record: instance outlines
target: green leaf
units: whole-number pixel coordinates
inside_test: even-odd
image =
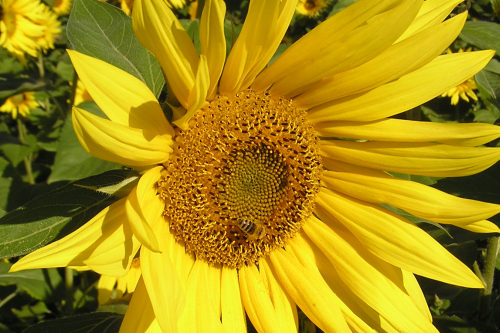
[[[0,78],[0,100],[23,92],[30,91],[35,91],[40,90],[46,87],[46,83],[42,81],[37,81],[24,79],[20,79],[10,75],[2,75]]]
[[[98,313],[91,313],[57,319],[45,322],[35,325],[23,330],[23,333],[36,333],[59,332],[86,333],[111,333],[118,332],[124,316],[114,313],[96,312]]]
[[[496,23],[481,21],[467,21],[460,35],[460,38],[473,45],[481,49],[491,49],[495,50],[500,55],[500,25]]]
[[[102,60],[122,69],[143,81],[151,90],[158,97],[165,82],[160,66],[154,58],[138,41],[133,33],[130,18],[117,7],[95,0],[74,0],[72,9],[67,26],[67,37],[73,49]]]
[[[20,256],[33,251],[72,232],[89,220],[105,207],[116,201],[117,197],[108,195],[101,192],[88,189],[95,186],[108,186],[121,183],[127,178],[136,177],[136,173],[129,170],[113,170],[100,175],[87,178],[73,183],[55,184],[42,194],[36,197],[17,209],[0,218],[0,258]]]
[[[16,144],[8,143],[0,145],[0,150],[4,155],[12,164],[13,166],[17,166],[20,163],[30,154],[34,151],[33,147],[28,146],[23,144]]]
[[[27,292],[32,297],[38,300],[48,301],[53,294],[55,290],[62,286],[62,278],[56,269],[48,269],[44,270],[40,269],[21,271],[22,272],[7,273],[11,265],[10,263],[6,263],[0,262],[0,286],[16,285],[18,289]]]
[[[498,74],[500,74],[500,61],[499,61],[495,59],[491,59],[487,66],[484,69],[484,70]]]
[[[70,114],[67,118],[61,132],[56,152],[54,164],[50,175],[48,181],[50,183],[63,180],[75,180],[94,175],[110,170],[121,168],[118,164],[113,163],[98,159],[88,154],[81,146],[77,138],[73,128]],[[83,104],[79,107],[89,109],[88,105],[92,105],[87,103],[87,108]]]
[[[500,101],[500,75],[486,70],[482,70],[484,71],[479,72],[475,77],[476,82],[480,88],[487,93],[489,98],[495,100]]]

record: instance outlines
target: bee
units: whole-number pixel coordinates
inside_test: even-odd
[[[248,219],[237,219],[237,224],[241,231],[246,235],[247,239],[248,240],[252,240],[261,239],[264,235],[264,228],[262,224],[254,222]]]

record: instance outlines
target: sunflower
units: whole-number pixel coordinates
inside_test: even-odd
[[[24,62],[25,54],[35,57],[39,55],[41,51],[45,51],[54,47],[54,40],[56,36],[60,34],[60,25],[55,14],[45,5],[38,0],[2,0],[2,16],[0,22],[0,45]]]
[[[0,112],[10,113],[13,119],[17,118],[18,114],[25,118],[29,114],[31,110],[39,106],[39,103],[36,101],[34,92],[24,92],[8,97],[5,101],[0,107]]]
[[[70,12],[72,0],[54,0],[53,3],[52,10],[58,15],[65,15],[69,13]]]
[[[327,1],[325,0],[299,0],[296,8],[296,12],[299,14],[312,17],[316,15],[323,9],[327,6]]]
[[[441,97],[450,97],[450,105],[457,105],[460,99],[460,98],[469,103],[469,97],[475,101],[479,101],[478,100],[477,96],[474,91],[477,87],[474,77],[467,78],[468,79],[454,87],[453,87],[441,95]],[[458,53],[463,53],[464,51],[461,47],[458,51]],[[452,52],[449,48],[446,53],[451,54]],[[470,53],[471,49],[470,48],[465,51]]]
[[[453,225],[476,232],[498,232],[500,228],[486,220],[500,211],[499,205],[456,197],[424,185],[391,176],[393,172],[437,177],[470,175],[484,170],[500,159],[498,148],[477,147],[500,136],[500,128],[487,124],[440,124],[388,118],[433,98],[481,70],[493,56],[493,51],[440,55],[461,31],[467,13],[445,19],[459,1],[361,0],[333,16],[298,40],[268,66],[294,13],[298,1],[252,0],[239,37],[227,57],[224,33],[225,3],[219,0],[206,1],[200,21],[201,55],[164,0],[135,0],[131,23],[139,40],[157,59],[178,102],[172,123],[167,121],[155,96],[140,80],[107,63],[75,51],[68,51],[79,76],[108,119],[104,119],[74,107],[73,128],[84,148],[94,156],[142,170],[142,176],[130,194],[106,208],[77,231],[22,258],[10,270],[44,267],[75,266],[114,276],[125,275],[139,250],[142,273],[122,324],[122,332],[141,332],[154,329],[166,332],[246,331],[246,315],[258,332],[297,331],[297,306],[324,332],[374,331],[435,332],[427,305],[414,274],[463,287],[482,288],[483,284],[468,268],[419,227],[387,208],[387,204],[426,220]]]

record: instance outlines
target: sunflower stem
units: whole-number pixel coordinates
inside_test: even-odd
[[[13,298],[17,295],[17,291],[15,291],[13,292],[0,301],[0,308],[2,307]]]
[[[494,237],[490,237],[487,244],[486,253],[482,275],[486,284],[481,296],[480,313],[481,317],[485,317],[489,316],[491,309],[491,302],[493,286],[494,274],[498,252],[498,245],[500,239],[499,235]]]
[[[66,267],[65,270],[65,284],[66,300],[65,309],[66,307],[68,313],[72,313],[73,301],[73,287],[74,281],[73,272],[71,268]]]
[[[39,72],[41,80],[42,79],[44,79],[45,75],[44,64],[43,57],[41,56],[38,57],[37,65]]]
[[[33,177],[31,161],[32,161],[32,155],[31,153],[23,159],[27,176],[29,185],[30,184],[35,184],[34,177]],[[26,128],[24,124],[20,118],[18,117],[17,119],[18,135],[20,142],[24,144],[26,143]]]

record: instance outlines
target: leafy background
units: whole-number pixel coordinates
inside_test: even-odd
[[[71,48],[107,61],[138,77],[163,101],[166,96],[165,82],[157,62],[137,41],[132,33],[130,19],[117,6],[92,0],[74,0],[70,15],[59,17],[65,31],[57,40],[55,48],[38,58],[30,58],[25,67],[0,47],[0,105],[8,97],[23,91],[35,91],[40,105],[25,118],[14,120],[8,114],[0,113],[0,259],[0,323],[0,332],[117,332],[126,308],[127,298],[120,298],[109,304],[98,306],[96,287],[98,276],[91,272],[78,272],[65,268],[25,271],[8,274],[8,269],[17,258],[69,233],[87,221],[100,210],[120,197],[122,186],[135,178],[134,172],[89,156],[79,145],[71,124],[71,107],[75,93],[76,75],[64,49]],[[443,332],[497,332],[500,327],[499,280],[493,280],[493,274],[500,269],[500,262],[497,258],[498,237],[471,233],[457,228],[423,224],[424,228],[470,267],[490,281],[491,291],[487,292],[446,285],[425,279],[420,280],[437,327]],[[469,18],[460,36],[450,48],[495,49],[497,54],[487,67],[476,75],[479,101],[451,106],[448,98],[437,98],[400,116],[407,119],[441,122],[475,122],[500,123],[500,0],[479,0],[460,4],[452,15],[469,8]],[[500,203],[500,164],[477,175],[462,178],[444,179],[404,176],[461,196]],[[301,36],[325,19],[355,0],[333,0],[315,17],[295,16],[277,55]],[[228,1],[225,28],[228,50],[236,39],[248,7],[248,1]],[[191,20],[187,8],[175,12],[197,46],[198,19]],[[305,316],[299,315],[300,332],[315,332],[316,328]],[[93,102],[87,102],[79,106],[96,114],[102,113]],[[498,140],[489,144],[499,146]],[[498,216],[493,222],[500,224]]]

